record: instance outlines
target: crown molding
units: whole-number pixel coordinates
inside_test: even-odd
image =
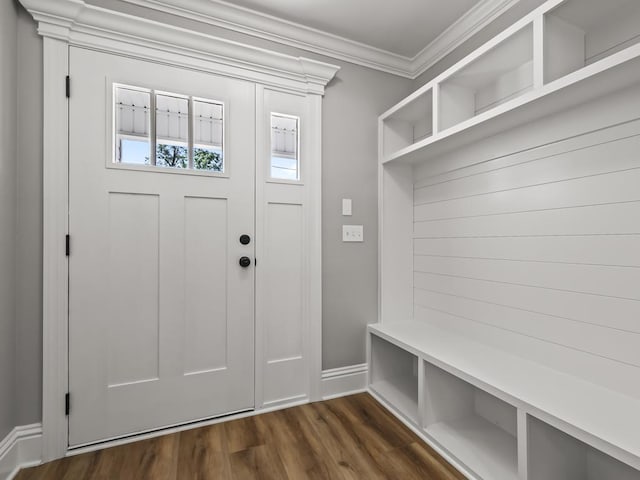
[[[325,86],[335,75],[340,67],[308,58],[291,56],[213,36],[86,4],[84,0],[19,0],[38,23],[38,33],[42,36],[64,41],[72,45],[119,53],[217,73],[226,74],[252,81],[306,93],[323,94]]]
[[[410,58],[380,49],[332,34],[219,0],[123,0],[124,2],[174,15],[296,48],[404,77],[411,77]]]
[[[159,11],[289,46],[411,79],[416,78],[472,36],[521,0],[482,0],[462,16],[414,57],[403,56],[322,31],[220,0],[121,0],[127,3]]]

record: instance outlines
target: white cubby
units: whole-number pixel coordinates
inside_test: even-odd
[[[545,44],[544,48],[545,68],[545,81],[552,81],[640,42],[640,3],[636,0],[568,0],[545,14]]]
[[[533,89],[533,25],[528,25],[449,77],[439,85],[439,131],[444,130],[500,105]]]
[[[387,341],[372,334],[371,339],[371,359],[370,386],[378,395],[391,404],[408,419],[414,423],[418,423],[419,419],[418,410],[418,357]]]
[[[392,162],[417,164],[481,139],[622,89],[637,83],[640,73],[640,2],[636,0],[549,0],[380,116],[382,163]]]
[[[513,406],[425,361],[424,375],[425,379],[424,428],[426,433],[480,477],[495,480],[516,480],[518,476],[517,441],[517,409]]]
[[[506,332],[495,336],[487,329],[433,308],[414,308],[414,238],[416,186],[438,179],[462,180],[456,166],[475,159],[476,151],[487,158],[511,147],[509,130],[565,112],[608,95],[618,102],[628,88],[640,86],[640,0],[549,0],[381,115],[379,123],[380,323],[369,325],[369,391],[465,475],[472,479],[499,480],[640,480],[640,400],[591,380],[590,374],[572,376],[563,367],[576,359],[548,347],[553,361],[538,363],[540,353],[528,349],[529,341]],[[526,127],[513,131],[514,146],[520,145]],[[444,163],[452,159],[451,171]],[[462,148],[460,159],[453,153]],[[478,149],[469,147],[479,141]]]
[[[528,480],[639,480],[640,472],[542,421],[532,416],[528,416]]]
[[[460,334],[419,321],[405,321],[369,325],[370,355],[369,391],[381,399],[394,414],[408,421],[412,428],[470,478],[499,480],[640,480],[640,456],[638,450],[640,423],[637,414],[640,405],[637,400],[472,340]],[[555,427],[532,416],[547,415]]]
[[[433,94],[432,90],[428,90],[414,97],[409,99],[392,112],[384,119],[383,126],[383,141],[387,155],[400,150],[432,135],[433,131]]]

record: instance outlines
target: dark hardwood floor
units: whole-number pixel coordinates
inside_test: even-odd
[[[239,479],[389,479],[408,480],[412,479],[449,480],[465,478],[373,399],[370,395],[364,393],[226,422],[67,458],[21,471],[16,480],[178,480]]]

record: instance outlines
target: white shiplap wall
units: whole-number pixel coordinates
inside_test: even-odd
[[[635,88],[550,120],[540,122],[456,154],[416,169],[414,191],[414,316],[479,339],[553,367],[640,398],[640,284],[640,89]],[[517,139],[527,138],[526,128],[532,129],[529,142]],[[502,148],[500,156],[489,154]]]

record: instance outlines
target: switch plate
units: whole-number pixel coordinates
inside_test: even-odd
[[[342,236],[343,242],[364,242],[363,229],[363,225],[343,225],[343,234]]]
[[[342,215],[345,216],[351,216],[352,214],[352,200],[350,199],[346,198],[342,199]]]

